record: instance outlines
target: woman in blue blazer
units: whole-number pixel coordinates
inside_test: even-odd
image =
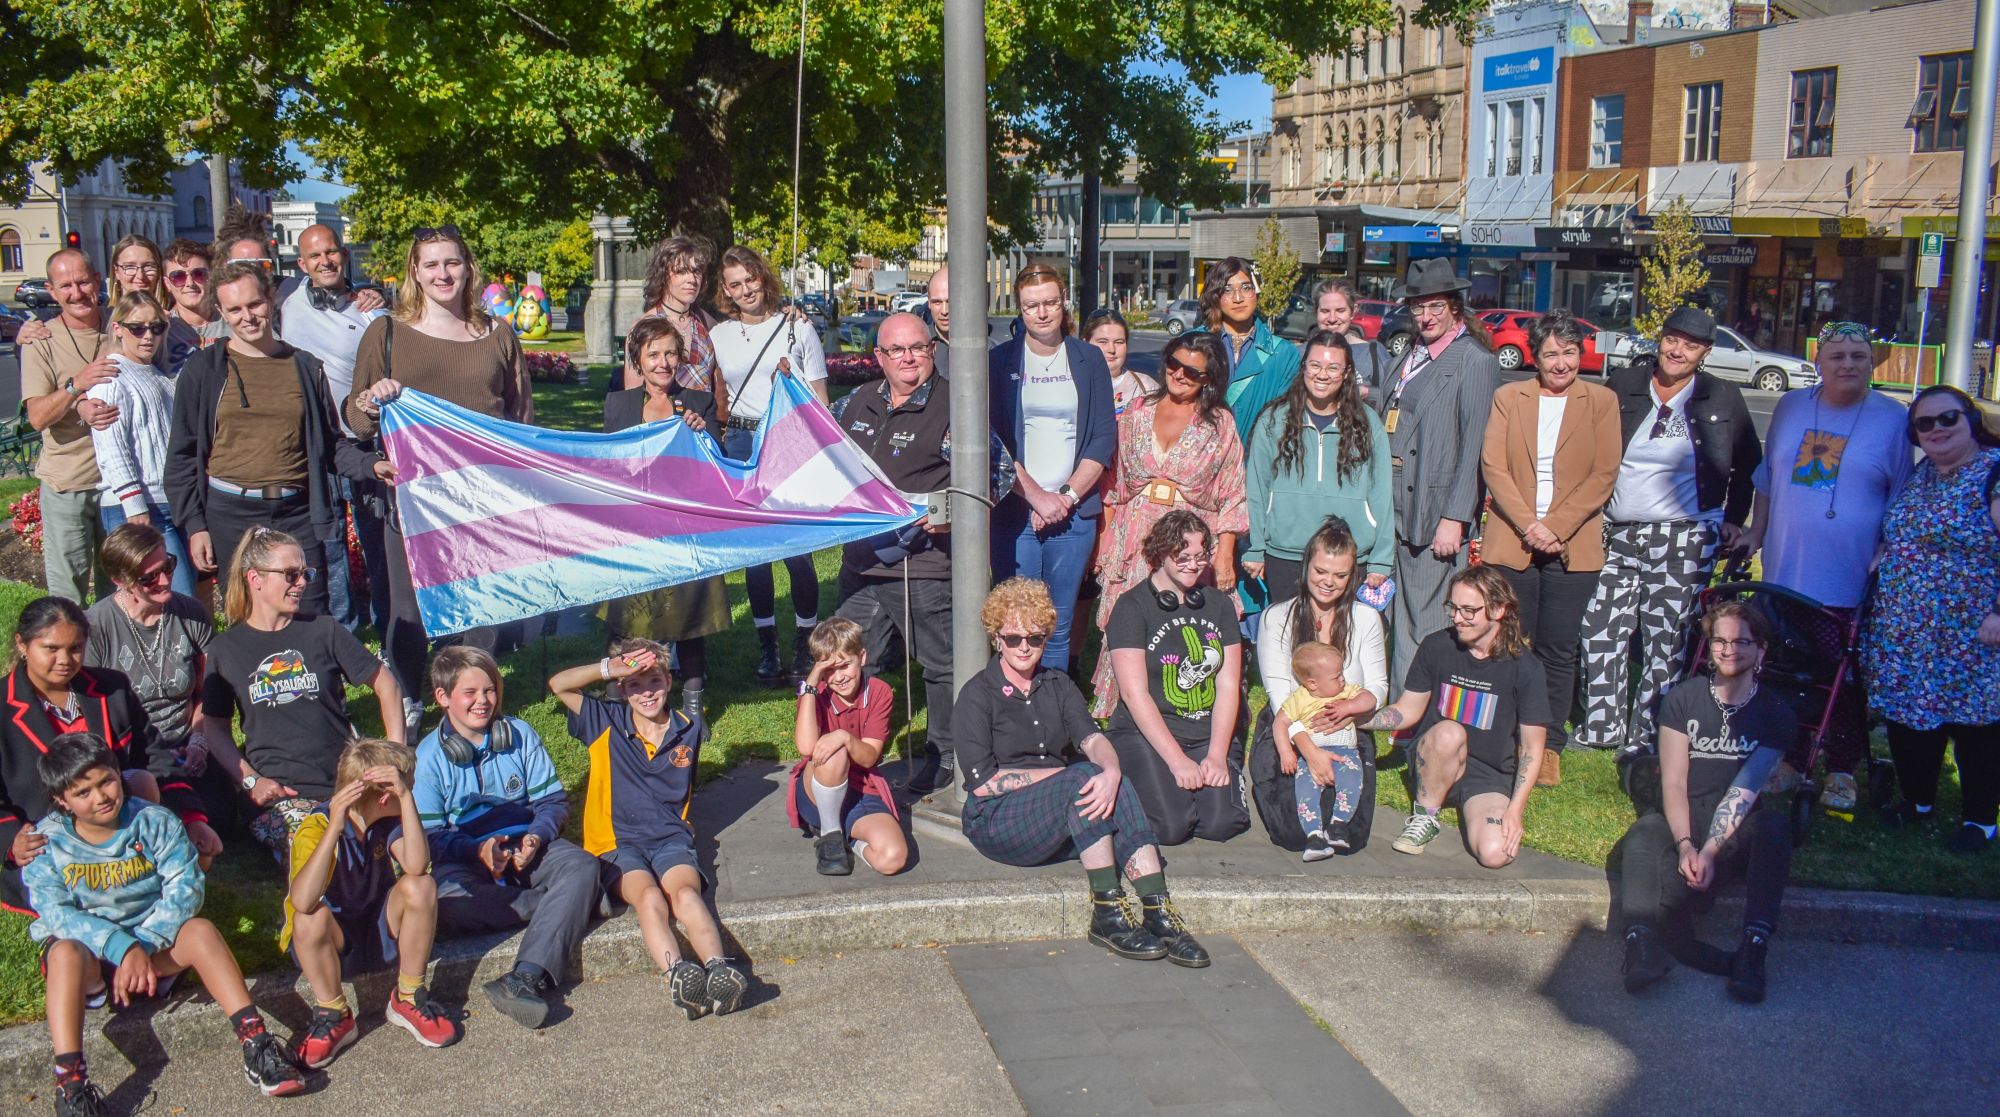
[[[1017,463],[1014,490],[995,508],[992,525],[995,582],[1018,575],[1046,582],[1058,614],[1041,662],[1059,671],[1070,668],[1070,628],[1080,587],[1088,571],[1102,506],[1098,485],[1117,454],[1117,433],[1112,380],[1100,350],[1075,338],[1063,276],[1044,264],[1020,271],[1014,285],[1024,331],[995,349],[989,363],[992,428]]]

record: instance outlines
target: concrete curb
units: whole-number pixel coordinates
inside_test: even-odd
[[[1182,912],[1197,933],[1288,931],[1506,931],[1560,933],[1605,928],[1612,895],[1604,880],[1300,877],[1182,877],[1175,884]],[[1087,919],[1080,882],[1058,877],[1027,877],[1009,880],[903,886],[722,904],[721,916],[740,953],[768,969],[788,956],[982,942],[1082,937]],[[1782,932],[1786,937],[2000,953],[2000,903],[1794,888],[1787,893]],[[207,995],[192,992],[149,1010],[92,1014],[86,1025],[86,1056],[107,1086],[135,1069],[202,1052],[228,1059],[235,1048],[226,1020]],[[510,935],[444,941],[433,964],[432,984],[446,1004],[466,1004],[475,1027],[511,1027],[488,1009],[477,987],[511,965]],[[597,925],[582,943],[579,977],[587,981],[651,971],[635,919],[626,914]],[[0,1031],[0,1096],[20,1097],[46,1090],[49,1058],[46,1026],[33,1022]],[[294,971],[254,977],[251,991],[281,1035],[302,1029],[308,1015],[302,981]],[[389,975],[372,975],[349,994],[364,1005],[364,1028],[376,1023],[391,984]],[[1740,915],[1740,900],[1723,900],[1716,918],[1730,921]]]

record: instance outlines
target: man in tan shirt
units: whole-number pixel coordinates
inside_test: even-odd
[[[93,387],[118,375],[107,353],[107,311],[98,305],[102,278],[84,253],[68,248],[51,256],[46,267],[49,287],[60,308],[60,317],[49,324],[51,336],[23,349],[21,360],[22,396],[29,424],[44,435],[36,470],[42,518],[45,577],[48,593],[80,602],[87,601],[98,546],[103,537],[98,504],[99,473],[88,426],[77,415],[76,402]]]

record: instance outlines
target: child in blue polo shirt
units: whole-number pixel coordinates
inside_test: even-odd
[[[719,1015],[735,1011],[747,990],[747,977],[724,956],[720,927],[703,898],[703,881],[687,817],[703,725],[669,704],[672,682],[664,649],[650,640],[626,639],[604,661],[563,670],[549,680],[549,689],[569,712],[568,731],[589,748],[590,770],[583,829],[584,847],[617,868],[619,894],[636,909],[644,943],[659,966],[672,999],[691,1021],[711,1011]],[[676,916],[705,967],[681,958],[673,931]],[[584,690],[599,681],[611,683],[611,693],[625,702],[605,701]]]
[[[486,934],[526,925],[512,970],[482,987],[495,1007],[524,1027],[542,1027],[551,1012],[550,995],[561,980],[602,894],[598,860],[561,835],[570,811],[566,793],[540,737],[526,722],[502,715],[500,669],[489,652],[457,645],[436,655],[429,674],[436,700],[445,712],[445,722],[419,743],[412,783],[418,814],[429,840],[441,933]]]

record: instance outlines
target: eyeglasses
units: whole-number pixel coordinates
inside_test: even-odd
[[[1443,299],[1436,299],[1420,302],[1410,303],[1409,308],[1413,315],[1424,316],[1434,316],[1446,314],[1451,308],[1451,301]]]
[[[305,567],[283,568],[273,568],[253,567],[253,569],[263,573],[283,576],[288,586],[295,586],[304,583],[312,583],[315,579],[315,571],[311,568]]]
[[[160,336],[165,334],[169,328],[168,324],[164,322],[134,323],[120,321],[116,323],[121,329],[136,336]]]
[[[1822,326],[1817,338],[1822,345],[1838,337],[1867,342],[1872,341],[1872,330],[1866,325],[1850,321],[1829,321]]]
[[[165,584],[170,582],[177,567],[177,559],[171,555],[166,555],[159,566],[139,574],[134,580],[136,585],[145,586]]]
[[[1028,647],[1036,649],[1044,648],[1048,638],[1046,633],[1035,632],[1026,634],[1008,633],[998,634],[998,638],[1007,649],[1018,649],[1025,642]]]
[[[1649,440],[1654,440],[1667,436],[1674,413],[1672,407],[1666,404],[1661,404],[1656,415],[1654,424],[1649,434]]]
[[[1464,606],[1453,603],[1447,603],[1444,608],[1449,616],[1470,619],[1478,616],[1486,610],[1487,606],[1483,604],[1478,605]]]
[[[1710,647],[1717,650],[1724,650],[1731,649],[1739,651],[1746,651],[1761,646],[1757,640],[1748,638],[1731,639],[1720,637],[1712,637],[1707,640]]]
[[[441,240],[457,241],[462,239],[459,228],[454,224],[446,224],[434,227],[426,226],[416,228],[413,233],[414,244],[423,244]]]
[[[1931,415],[1911,417],[1910,423],[1913,429],[1920,434],[1929,433],[1936,429],[1951,429],[1957,426],[1964,413],[1957,407]]]
[[[1210,564],[1211,556],[1209,551],[1204,550],[1198,552],[1174,555],[1168,560],[1175,566],[1182,569],[1200,569]]]
[[[1024,314],[1060,311],[1063,305],[1063,300],[1059,298],[1029,302],[1021,302],[1020,308]]]
[[[1204,365],[1191,365],[1177,356],[1165,358],[1164,364],[1167,372],[1176,372],[1190,379],[1198,381],[1205,381],[1208,377],[1208,371]]]
[[[206,284],[210,274],[209,268],[195,268],[193,269],[178,269],[167,272],[165,277],[168,284],[175,287],[185,286],[189,281]]]
[[[877,351],[884,357],[893,360],[901,360],[913,358],[932,352],[935,343],[931,341],[909,345],[890,347],[877,347]]]
[[[161,270],[160,264],[147,261],[136,263],[122,263],[114,265],[114,270],[122,275],[131,276],[147,273],[158,274]]]
[[[1236,298],[1253,297],[1259,293],[1254,283],[1234,283],[1223,286],[1220,290],[1221,296],[1225,298]]]
[[[1348,366],[1344,363],[1338,362],[1313,361],[1306,364],[1307,371],[1323,374],[1329,374],[1345,372]]]

